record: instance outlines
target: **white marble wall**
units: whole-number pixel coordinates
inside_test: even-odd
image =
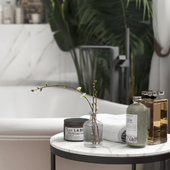
[[[0,0],[0,4],[3,5],[7,2],[5,1],[10,1],[11,5],[16,5],[16,0]]]
[[[62,83],[62,82],[66,83],[77,84],[77,76],[72,58],[70,53],[61,51],[57,45],[54,39],[49,25],[47,24],[42,24],[36,25],[26,24],[18,25],[14,24],[10,25],[1,24],[0,27],[0,85],[17,85],[38,84],[42,84],[46,82],[53,82]]]

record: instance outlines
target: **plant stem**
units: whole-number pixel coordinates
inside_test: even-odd
[[[75,87],[63,85],[51,85],[49,86],[47,85],[39,88],[38,86],[37,89],[32,89],[31,91],[33,92],[38,90],[42,91],[42,89],[49,87],[61,87],[73,89],[77,91],[82,94],[84,93],[80,91],[75,88]],[[85,95],[84,97],[87,101],[92,111],[93,111],[93,109],[90,102]]]
[[[81,88],[80,87],[76,88],[71,86],[63,85],[51,85],[49,86],[47,83],[46,86],[41,87],[37,87],[37,89],[32,89],[31,91],[33,92],[38,90],[43,91],[41,90],[48,87],[60,87],[73,89],[75,90],[82,94],[82,98],[83,96],[87,101],[91,109],[91,113],[92,119],[91,117],[92,125],[92,134],[91,134],[93,137],[92,144],[96,145],[98,143],[99,145],[100,141],[99,134],[99,129],[96,118],[97,110],[98,110],[97,105],[97,92],[95,88],[95,87],[97,80],[94,80],[93,85],[93,96],[92,103],[90,103],[90,102],[87,98],[83,92],[81,92]]]
[[[125,28],[127,28],[126,20],[125,17],[126,19],[125,15],[125,11],[122,0],[121,1],[122,9],[124,22]]]

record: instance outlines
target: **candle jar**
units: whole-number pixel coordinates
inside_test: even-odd
[[[84,140],[83,133],[83,126],[84,122],[85,122],[89,119],[81,118],[68,118],[70,119],[65,119],[64,122],[64,140],[69,141],[80,142]]]
[[[39,13],[32,13],[31,16],[32,22],[33,24],[37,24],[41,23],[41,14]]]

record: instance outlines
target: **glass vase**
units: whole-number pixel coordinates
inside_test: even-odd
[[[103,141],[103,124],[99,121],[97,119],[95,115],[95,117],[90,116],[90,119],[83,124],[83,128],[84,140],[84,146],[90,148],[96,148],[101,146]]]

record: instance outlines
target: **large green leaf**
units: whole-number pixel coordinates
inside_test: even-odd
[[[139,8],[141,7],[141,4],[143,4],[143,19],[144,21],[145,17],[149,19],[149,21],[152,15],[152,9],[151,4],[152,0],[141,0],[143,1],[139,0],[136,0],[136,7]],[[127,5],[128,7],[129,2],[133,0],[128,0]],[[146,17],[146,12],[148,14]]]
[[[141,95],[141,91],[146,90],[148,90],[149,80],[149,75],[151,60],[153,52],[153,34],[149,34],[152,33],[152,29],[150,25],[150,30],[148,33],[148,37],[149,39],[144,38],[144,45],[145,49],[144,54],[140,56],[138,55],[135,56],[134,61],[134,69],[135,87],[135,95]]]
[[[98,37],[98,41],[105,45],[119,46],[120,48],[120,53],[123,54],[125,53],[124,48],[125,50],[125,30],[127,27],[130,28],[131,34],[131,38],[130,36],[131,42],[131,48],[135,49],[139,47],[140,45],[140,50],[138,50],[139,54],[140,54],[145,50],[141,48],[144,47],[142,43],[141,39],[145,34],[146,30],[148,29],[148,25],[140,21],[144,20],[143,19],[143,15],[144,5],[142,2],[140,8],[136,8],[136,2],[134,1],[129,1],[128,8],[127,5],[127,0],[113,0],[115,1],[108,0],[104,0],[106,1],[100,0],[96,1],[86,0],[87,1],[83,1],[81,8],[85,11],[83,15],[80,24],[81,22],[81,27],[85,29],[86,33],[89,34],[89,38],[94,36]]]
[[[53,13],[55,6],[55,5],[53,1],[54,0],[41,0],[47,12],[51,14]]]
[[[109,66],[109,62],[108,57],[102,54],[95,54],[88,59],[87,58],[88,54],[80,57],[80,62],[75,51],[75,48],[80,45],[105,45],[118,46],[120,50],[120,54],[125,54],[125,30],[128,26],[130,29],[130,45],[134,55],[139,55],[145,53],[146,57],[147,56],[145,43],[148,39],[148,29],[149,25],[143,23],[143,16],[148,12],[150,12],[150,8],[149,0],[90,0],[42,0],[48,14],[48,19],[56,41],[61,50],[66,51],[70,51],[74,61],[78,76],[79,81],[79,85],[82,86],[84,91],[90,94],[91,88],[88,84],[92,85],[94,78],[98,79],[98,87],[96,88],[100,90],[99,97],[103,96],[106,87],[109,91],[109,80],[110,82],[108,71]],[[90,67],[94,68],[95,60],[97,64],[95,73],[92,73]],[[136,84],[139,84],[139,82],[136,78]],[[150,17],[148,14],[146,18]],[[89,67],[89,60],[91,65]],[[138,74],[140,76],[144,75]]]
[[[71,1],[67,0],[62,1],[60,0],[55,0],[53,1],[54,5],[53,12],[51,7],[52,5],[52,1],[42,0],[43,3],[46,8],[48,14],[48,18],[51,28],[52,32],[54,32],[54,37],[61,50],[65,51],[69,51],[74,48],[77,47],[79,39],[78,33],[77,28],[78,30],[78,22],[76,26],[76,24],[72,24],[73,20],[71,14],[73,13],[68,9],[70,9]],[[76,1],[74,0],[74,5]]]
[[[54,37],[60,49],[64,50],[62,51],[66,51],[70,50],[70,47],[69,47],[67,42],[64,40],[62,34],[61,36],[61,32],[60,34],[59,32],[55,34]]]

